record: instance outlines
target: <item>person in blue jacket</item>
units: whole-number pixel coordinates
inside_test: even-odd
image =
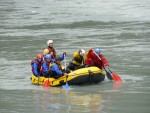
[[[45,77],[49,77],[50,75],[50,71],[49,70],[52,64],[52,56],[49,54],[47,54],[44,59],[44,60],[42,64],[42,75]]]
[[[34,59],[31,61],[32,71],[33,74],[38,77],[41,75],[41,67],[43,59],[43,55],[42,54],[38,54],[35,59]]]
[[[50,69],[51,75],[53,77],[56,79],[57,79],[62,76],[67,76],[67,73],[63,71],[66,71],[62,69],[61,61],[65,58],[64,57],[60,57],[58,54],[55,58],[55,60]]]

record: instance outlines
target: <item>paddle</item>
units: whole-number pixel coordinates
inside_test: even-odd
[[[66,83],[64,87],[67,89],[70,88],[70,87],[67,81],[68,76],[66,76]],[[66,73],[66,57],[64,53],[64,59],[65,71]]]
[[[113,72],[108,68],[112,75],[114,81],[121,82],[122,82],[122,80],[119,75]]]
[[[66,76],[66,83],[64,87],[67,89],[70,88],[70,87],[67,81],[68,76]]]
[[[109,73],[106,69],[104,64],[100,57],[94,52],[96,51],[93,51],[95,55],[99,58],[100,61],[102,61],[102,64],[105,71],[108,79],[111,80],[113,80],[113,76],[112,78],[111,73]]]
[[[107,71],[103,62],[102,62],[103,66],[106,72],[106,75],[107,75],[108,79],[113,80],[116,82],[117,81],[117,82],[122,82],[122,79],[119,77],[119,75],[116,74],[116,73],[114,73],[108,68],[109,71],[110,71],[110,73],[108,72]],[[95,52],[94,53],[99,58],[99,60],[101,60],[102,61],[101,58]],[[111,76],[111,74],[113,75]],[[110,73],[111,73],[111,74]]]

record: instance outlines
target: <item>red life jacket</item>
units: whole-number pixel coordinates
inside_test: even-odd
[[[56,56],[56,52],[54,48],[52,47],[48,47],[49,52],[53,57],[54,59]]]

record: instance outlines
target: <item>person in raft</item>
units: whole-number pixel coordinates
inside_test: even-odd
[[[45,57],[43,62],[42,63],[42,70],[41,71],[43,76],[46,77],[50,77],[50,71],[49,70],[52,64],[52,56],[49,54],[48,53]]]
[[[49,55],[49,51],[46,47],[43,51],[43,60],[48,53]]]
[[[102,69],[103,65],[107,68],[108,66],[109,68],[109,64],[107,60],[102,54],[100,49],[98,48],[94,49],[92,48],[88,51],[87,56],[87,57],[85,61],[86,66],[95,66],[101,69]]]
[[[41,67],[43,59],[43,55],[41,54],[37,54],[35,60],[34,58],[31,62],[32,72],[36,77],[40,77],[41,73]]]
[[[45,58],[47,54],[49,54],[49,50],[46,48],[43,50],[43,60],[47,59]],[[54,63],[54,58],[51,56],[51,62]],[[50,54],[51,55],[51,54]]]
[[[51,77],[55,78],[56,79],[57,79],[62,76],[67,76],[67,74],[65,70],[63,69],[62,68],[61,61],[63,60],[58,54],[55,58],[55,60],[51,67],[50,68]]]
[[[84,67],[85,67],[84,64],[84,58],[85,50],[84,49],[80,49],[78,52],[74,52],[73,57],[74,58],[70,61],[68,67],[67,65],[67,69],[74,70]]]
[[[50,51],[46,54],[50,54],[52,57],[54,61],[55,56],[56,58],[57,53],[53,46],[53,40],[48,40],[47,43],[47,47],[48,45],[47,49]],[[63,54],[66,54],[66,52],[63,52]],[[44,53],[45,48],[43,51]],[[47,50],[46,49],[46,51],[47,51]]]

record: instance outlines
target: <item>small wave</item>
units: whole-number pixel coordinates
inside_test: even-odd
[[[68,29],[83,28],[98,28],[111,27],[111,26],[113,27],[117,25],[117,26],[120,25],[127,25],[132,24],[130,23],[132,22],[118,22],[112,21],[108,22],[100,21],[84,20],[86,21],[80,21],[69,23],[45,23],[37,24],[29,25],[19,26],[14,29],[29,29],[33,30],[34,28],[34,30],[45,29],[52,29],[63,28]],[[133,24],[133,21],[132,23]]]

